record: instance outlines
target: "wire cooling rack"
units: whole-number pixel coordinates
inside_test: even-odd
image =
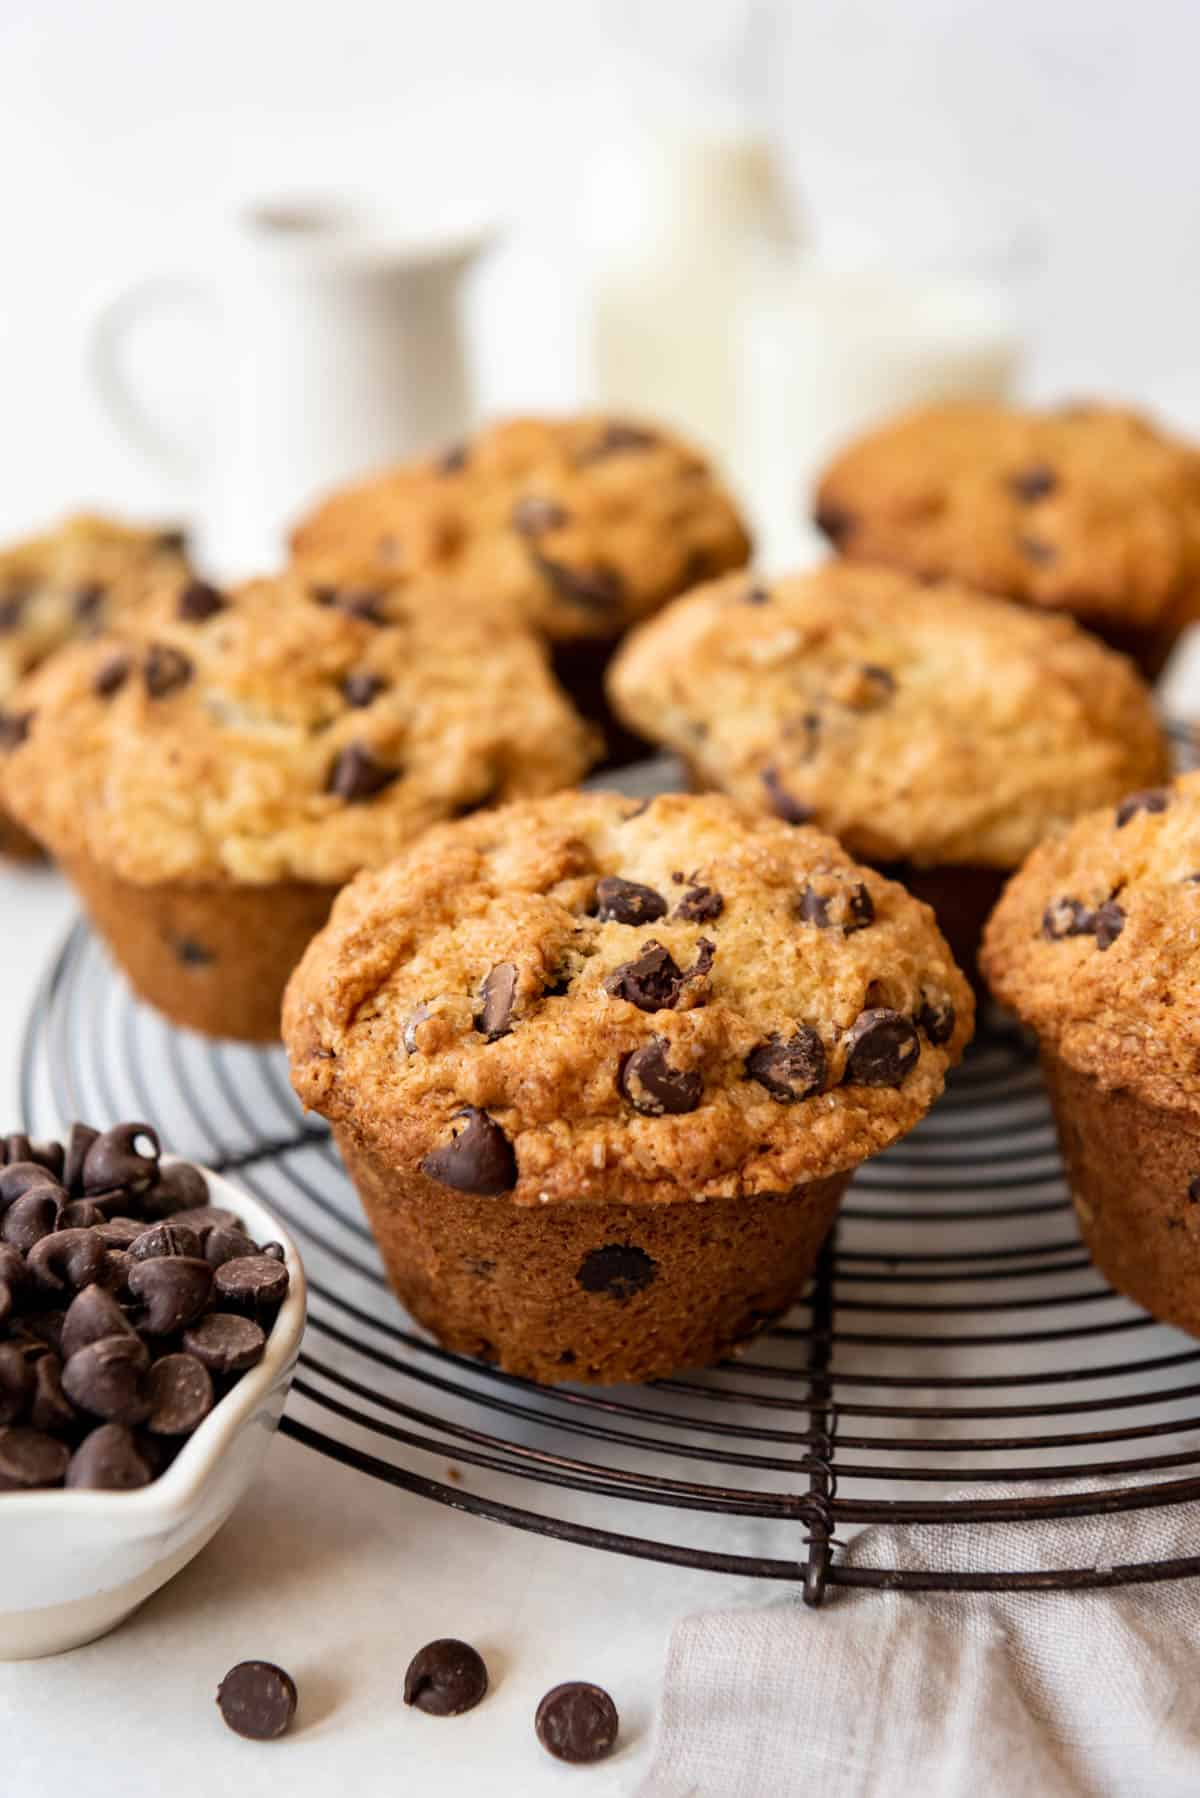
[[[302,1247],[310,1280],[310,1323],[283,1428],[300,1443],[377,1480],[515,1527],[645,1559],[797,1583],[812,1604],[838,1586],[975,1590],[1109,1585],[1200,1574],[1200,1557],[1101,1567],[1071,1565],[1070,1521],[1200,1498],[1200,1346],[1115,1296],[1092,1268],[1076,1233],[1035,1058],[1017,1035],[983,1034],[928,1120],[855,1177],[805,1303],[728,1365],[640,1388],[539,1387],[442,1349],[407,1317],[387,1287],[370,1234],[324,1125],[305,1120],[289,1088],[283,1055],[178,1032],[134,999],[85,925],[75,926],[45,979],[27,1027],[22,1064],[24,1127],[44,1136],[76,1116],[102,1125],[131,1116],[151,1122],[178,1152],[235,1177],[285,1220]],[[1048,1572],[1020,1566],[1020,1530],[975,1531],[980,1565],[941,1570],[847,1564],[837,1546],[860,1525],[883,1521],[937,1530],[1059,1522],[1064,1564]]]

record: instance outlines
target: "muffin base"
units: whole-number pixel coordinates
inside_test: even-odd
[[[335,1138],[364,1205],[393,1287],[410,1313],[445,1346],[538,1382],[636,1383],[712,1363],[752,1336],[800,1297],[851,1175],[845,1172],[787,1192],[698,1203],[516,1205],[504,1197],[475,1197],[396,1170],[342,1127],[334,1126]]]
[[[1113,1287],[1156,1317],[1200,1337],[1200,1200],[1188,1199],[1189,1186],[1200,1174],[1200,1117],[1155,1106],[1126,1090],[1105,1090],[1094,1077],[1078,1070],[1052,1052],[1043,1051],[1042,1065],[1053,1109],[1079,1227],[1092,1259]]]
[[[138,885],[113,875],[90,858],[74,857],[62,864],[101,935],[137,993],[175,1023],[208,1035],[255,1042],[277,1042],[284,986],[310,939],[325,923],[337,888],[297,881],[255,886],[217,883]]]
[[[944,864],[926,868],[907,863],[876,863],[881,873],[905,886],[913,895],[931,906],[955,960],[979,993],[985,990],[978,959],[984,927],[1010,875],[1007,871],[975,864]]]

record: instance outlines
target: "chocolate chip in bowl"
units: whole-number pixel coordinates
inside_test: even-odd
[[[0,1168],[0,1483],[5,1599],[0,1602],[0,1658],[25,1658],[69,1648],[108,1630],[197,1552],[220,1525],[253,1476],[286,1397],[304,1320],[304,1279],[298,1256],[274,1217],[216,1175],[162,1156],[159,1138],[151,1126],[133,1120],[102,1130],[74,1124],[63,1144],[31,1144],[20,1136],[6,1138]]]

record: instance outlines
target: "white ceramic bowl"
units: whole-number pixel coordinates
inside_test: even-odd
[[[228,1181],[205,1170],[212,1204],[232,1210],[259,1244],[276,1241],[284,1247],[290,1278],[289,1292],[270,1333],[263,1359],[245,1374],[194,1433],[167,1471],[149,1486],[130,1492],[54,1489],[0,1496],[0,1660],[30,1659],[74,1648],[111,1630],[194,1557],[221,1526],[254,1479],[283,1410],[299,1349],[307,1309],[304,1273],[293,1241],[273,1215]]]

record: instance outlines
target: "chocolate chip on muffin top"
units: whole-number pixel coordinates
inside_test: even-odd
[[[344,892],[291,982],[284,1013],[294,1081],[304,1102],[345,1126],[386,1133],[396,1156],[442,1187],[529,1204],[617,1198],[624,1202],[783,1191],[855,1164],[913,1126],[932,1101],[971,1032],[971,994],[924,907],[814,830],[748,818],[723,797],[662,797],[639,809],[617,795],[566,793],[438,827],[387,868],[363,876]],[[824,899],[824,922],[812,918],[811,894]]]
[[[832,562],[806,574],[755,584],[756,604],[747,605],[747,577],[729,576],[682,599],[632,635],[610,669],[609,686],[616,709],[635,729],[684,756],[698,785],[725,790],[755,809],[797,825],[809,819],[838,836],[853,852],[878,861],[1014,868],[1041,836],[1094,805],[1161,780],[1166,750],[1148,693],[1127,662],[1066,619],[1043,617],[949,583],[931,589],[903,573]],[[832,908],[816,889],[801,902],[807,922],[848,928],[845,897]]]

